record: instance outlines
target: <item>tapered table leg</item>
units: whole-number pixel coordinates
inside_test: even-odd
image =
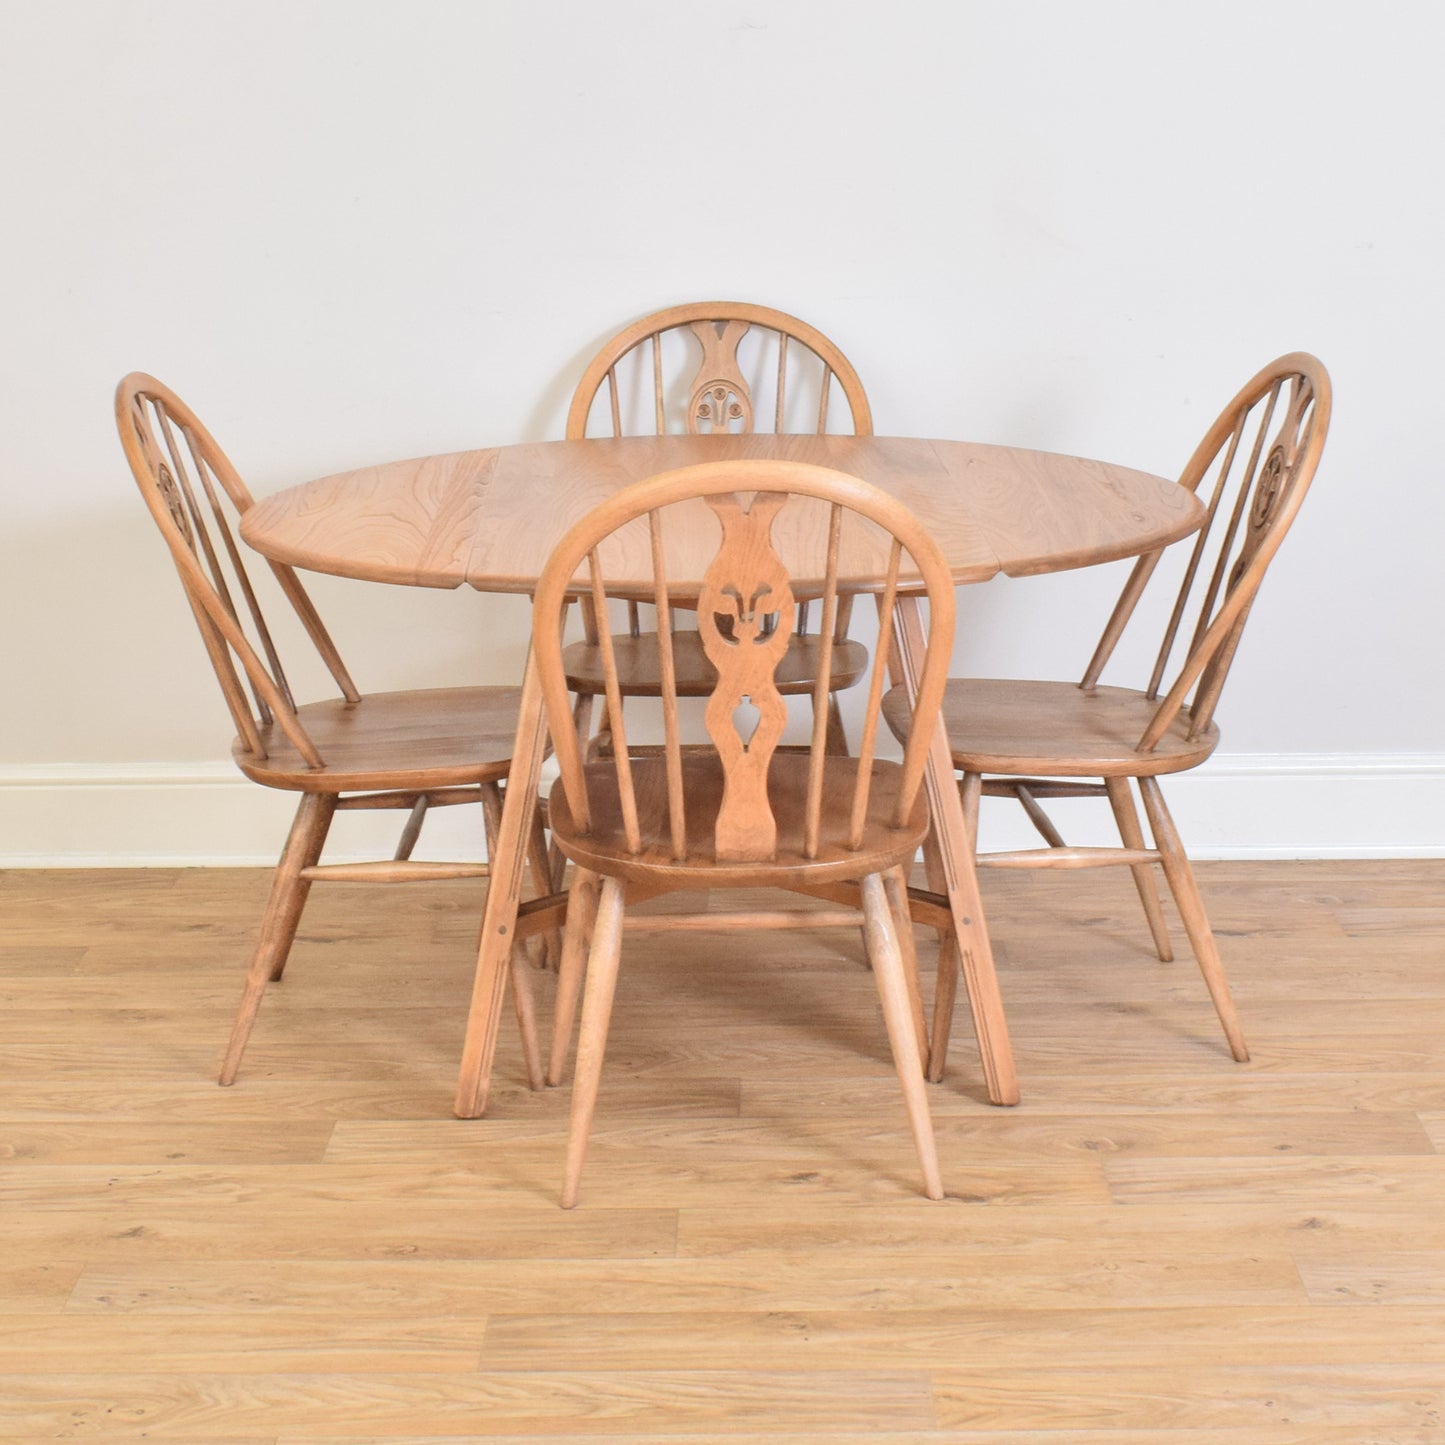
[[[1020,1096],[1010,1040],[978,887],[974,849],[964,815],[944,725],[940,716],[929,752],[925,781],[965,984],[978,1043],[985,1084],[991,1102],[1001,1105],[1017,1104]],[[919,598],[899,598],[895,625],[898,654],[909,695],[915,695],[924,655],[925,638]]]
[[[541,690],[534,659],[529,649],[521,696],[518,726],[494,857],[490,859],[490,877],[480,934],[476,969],[454,1109],[457,1118],[481,1117],[486,1107],[500,1015],[515,930],[547,733]]]

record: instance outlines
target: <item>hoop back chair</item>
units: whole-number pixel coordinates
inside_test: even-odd
[[[844,402],[854,435],[872,434],[871,412],[861,380],[843,353],[816,328],[779,310],[745,303],[701,302],[667,308],[631,324],[606,343],[585,370],[572,399],[566,429],[567,440],[585,439],[590,423],[603,422],[614,438],[646,432],[749,433],[770,423],[773,433],[829,432]],[[614,660],[623,696],[657,696],[661,694],[656,633],[643,631],[637,599],[628,599],[628,632],[613,639]],[[595,613],[584,603],[585,639],[569,647],[566,666],[578,701],[575,714],[580,730],[590,729],[592,700],[605,692]],[[696,633],[684,630],[674,640],[674,669],[680,695],[707,696],[715,676]],[[819,642],[798,626],[776,681],[783,695],[809,694],[819,666]],[[850,602],[840,604],[832,658],[834,692],[855,684],[867,666],[866,648],[847,639]],[[831,694],[828,712],[833,750],[846,751],[841,715]]]
[[[625,903],[677,889],[774,886],[859,905],[892,1050],[929,1198],[942,1196],[924,1089],[922,1012],[913,968],[904,870],[927,832],[928,815],[920,784],[946,681],[953,631],[953,584],[938,549],[906,507],[855,477],[795,462],[714,462],[667,473],[623,490],[570,529],[545,568],[535,599],[533,645],[560,776],[549,798],[552,837],[575,868],[564,935],[550,1081],[556,1082],[571,1030],[587,935],[591,937],[563,1195],[564,1208],[575,1203],[598,1087],[618,968]],[[568,674],[559,630],[569,595],[589,595],[599,612],[621,575],[636,596],[641,577],[657,614],[665,741],[660,756],[635,756],[629,750],[622,688],[609,635],[599,639],[616,742],[610,757],[590,760],[571,723]],[[805,754],[779,751],[787,708],[776,681],[804,596],[819,599],[825,638],[844,595],[858,590],[879,593],[880,633],[869,686],[867,720],[857,758],[828,753],[826,705],[831,683],[830,649],[823,648],[813,690],[812,737]],[[931,627],[913,714],[917,728],[900,764],[876,758],[878,721],[899,591],[927,592]],[[705,711],[711,748],[685,752],[679,735],[668,557],[687,557],[702,645],[717,674]],[[749,913],[737,918],[744,927],[784,927],[798,915]],[[858,912],[840,918],[857,927]]]
[[[1117,864],[1131,867],[1157,952],[1165,962],[1173,956],[1151,865],[1161,865],[1235,1060],[1248,1060],[1247,1046],[1194,875],[1157,779],[1200,765],[1220,740],[1214,715],[1260,585],[1310,487],[1328,431],[1332,391],[1326,369],[1312,356],[1294,352],[1264,367],[1232,400],[1195,450],[1179,482],[1206,504],[1206,518],[1188,548],[1182,577],[1149,678],[1141,690],[1104,686],[1099,681],[1166,549],[1137,560],[1080,683],[951,679],[943,709],[954,766],[960,772],[965,815],[976,834],[980,796],[1012,796],[1022,804],[1047,847],[980,854],[979,866],[1079,868]],[[1068,847],[1039,800],[1083,796],[1107,797],[1122,839],[1119,848]],[[931,1055],[931,1077],[942,1077],[957,968],[940,978]],[[1146,846],[1128,780],[1138,784],[1154,843]],[[891,698],[884,703],[892,727],[907,730],[904,719]]]
[[[259,784],[300,794],[297,812],[278,866],[220,1073],[221,1084],[233,1083],[267,984],[280,979],[313,881],[398,882],[486,876],[486,864],[412,861],[411,856],[429,807],[481,801],[491,834],[500,816],[499,784],[508,772],[519,701],[516,687],[475,687],[384,693],[362,697],[293,568],[270,562],[270,570],[341,696],[298,706],[231,522],[254,505],[249,490],[204,425],[180,398],[148,374],[132,373],[119,383],[114,407],[122,446],[147,506],[167,545],[237,732],[232,755],[242,773]],[[337,809],[407,809],[408,817],[392,860],[323,866],[318,859]],[[514,959],[513,977],[529,1075],[540,1088],[541,1069],[527,979]]]

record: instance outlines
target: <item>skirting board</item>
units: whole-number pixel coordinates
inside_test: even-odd
[[[201,764],[43,765],[0,767],[0,867],[260,866],[276,862],[294,805],[286,796],[250,784],[227,763]],[[1255,754],[1218,756],[1191,773],[1165,780],[1165,792],[1190,852],[1195,858],[1445,857],[1445,754]],[[403,821],[402,813],[356,812],[338,816],[327,861],[389,857]],[[484,856],[480,810],[467,807],[439,810],[429,822],[416,856],[472,860]],[[1107,808],[1069,800],[1049,807],[1067,840],[1080,844],[1116,842]],[[1008,800],[984,800],[982,841],[985,847],[1029,846],[1038,840]]]

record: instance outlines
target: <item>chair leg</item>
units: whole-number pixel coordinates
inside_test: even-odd
[[[570,1122],[561,1205],[569,1209],[575,1206],[596,1103],[620,959],[624,908],[624,889],[620,880],[608,877],[602,883],[589,958],[570,1114]]]
[[[237,1015],[220,1070],[219,1083],[225,1086],[233,1084],[267,984],[282,975],[311,884],[300,876],[303,869],[314,865],[320,854],[336,805],[335,795],[304,792],[275,873]]]
[[[884,889],[890,909],[903,967],[920,1055],[920,1063],[926,1077],[929,1068],[928,1027],[919,981],[917,949],[908,902],[906,877],[901,866],[883,875]]]
[[[937,932],[939,943],[927,1077],[930,1082],[941,1082],[948,1047],[960,973],[960,961],[955,937],[951,929],[939,928]],[[943,895],[947,888],[945,867],[936,832],[931,826],[923,846],[925,874],[930,890]]]
[[[533,883],[538,895],[544,897],[553,892],[553,874],[548,841],[542,818],[542,811],[540,807],[534,809],[528,848]],[[559,966],[561,942],[559,930],[554,929],[542,935],[543,960],[546,967],[554,970]]]
[[[610,713],[605,700],[600,700],[597,730],[585,743],[582,754],[583,758],[589,762],[606,757],[611,757],[613,744]]]
[[[869,947],[893,1057],[924,1178],[924,1192],[929,1199],[943,1199],[943,1189],[920,1055],[921,1044],[915,1033],[913,1010],[903,962],[882,877],[875,874],[863,878],[862,893]]]
[[[970,843],[976,853],[978,843],[980,808],[983,778],[979,773],[965,773],[960,780],[960,792],[965,821],[969,834]]]
[[[514,946],[510,960],[510,969],[515,1013],[520,1031],[525,1071],[531,1091],[541,1091],[544,1087],[544,1073],[536,1019],[535,992],[531,975],[530,961],[523,946]]]
[[[535,994],[530,975],[531,961],[525,945],[513,945],[508,961],[513,993],[513,1001],[521,1038],[525,1070],[530,1090],[539,1091],[544,1088],[545,1079],[536,1021]],[[497,857],[503,807],[502,791],[494,781],[481,784],[481,795],[489,864]],[[497,877],[491,874],[488,887],[494,886]]]
[[[1139,779],[1144,805],[1166,877],[1197,960],[1235,1060],[1244,1063],[1249,1055],[1219,955],[1192,869],[1156,779],[1147,777]]]
[[[1174,959],[1161,901],[1150,864],[1140,863],[1131,866],[1131,871],[1159,959],[1165,963]],[[1104,783],[1124,847],[1134,849],[1145,848],[1145,842],[1126,778],[1105,778]]]
[[[824,753],[834,756],[850,756],[849,746],[837,694],[830,692],[828,702],[827,721]]]
[[[422,794],[416,800],[405,824],[394,855],[394,861],[406,861],[410,859],[421,832],[428,808],[428,801],[426,795]]]
[[[929,1047],[929,1062],[927,1077],[930,1082],[940,1082],[943,1078],[960,973],[960,960],[956,937],[950,932],[945,935],[940,948],[935,986],[934,1010]]]
[[[567,914],[562,943],[546,1082],[554,1087],[560,1083],[565,1069],[582,981],[587,948],[597,904],[600,881],[597,874],[578,868],[569,892]]]
[[[929,1053],[928,1079],[938,1083],[943,1078],[951,1030],[961,963],[956,938],[950,932],[941,942],[935,987],[934,1013]],[[975,773],[965,773],[959,782],[962,807],[971,845],[976,853],[983,777]],[[925,845],[925,865],[929,873],[930,887],[937,891],[945,891],[944,867],[935,834],[931,830]]]

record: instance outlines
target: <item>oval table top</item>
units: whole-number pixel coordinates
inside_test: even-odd
[[[521,444],[403,461],[332,475],[281,491],[251,507],[241,521],[242,537],[266,557],[309,570],[406,585],[529,593],[566,527],[625,486],[674,467],[733,459],[789,460],[831,467],[865,479],[908,504],[938,542],[957,584],[1065,570],[1145,553],[1187,535],[1198,526],[1204,511],[1195,497],[1172,481],[1117,465],[1042,452],[965,442],[905,438],[758,434],[745,435],[663,436]],[[713,549],[689,546],[684,535],[676,558],[669,542],[668,577],[676,585],[699,579]],[[883,555],[871,566],[865,540],[850,569],[856,575],[883,575]],[[627,582],[609,567],[609,581]]]

